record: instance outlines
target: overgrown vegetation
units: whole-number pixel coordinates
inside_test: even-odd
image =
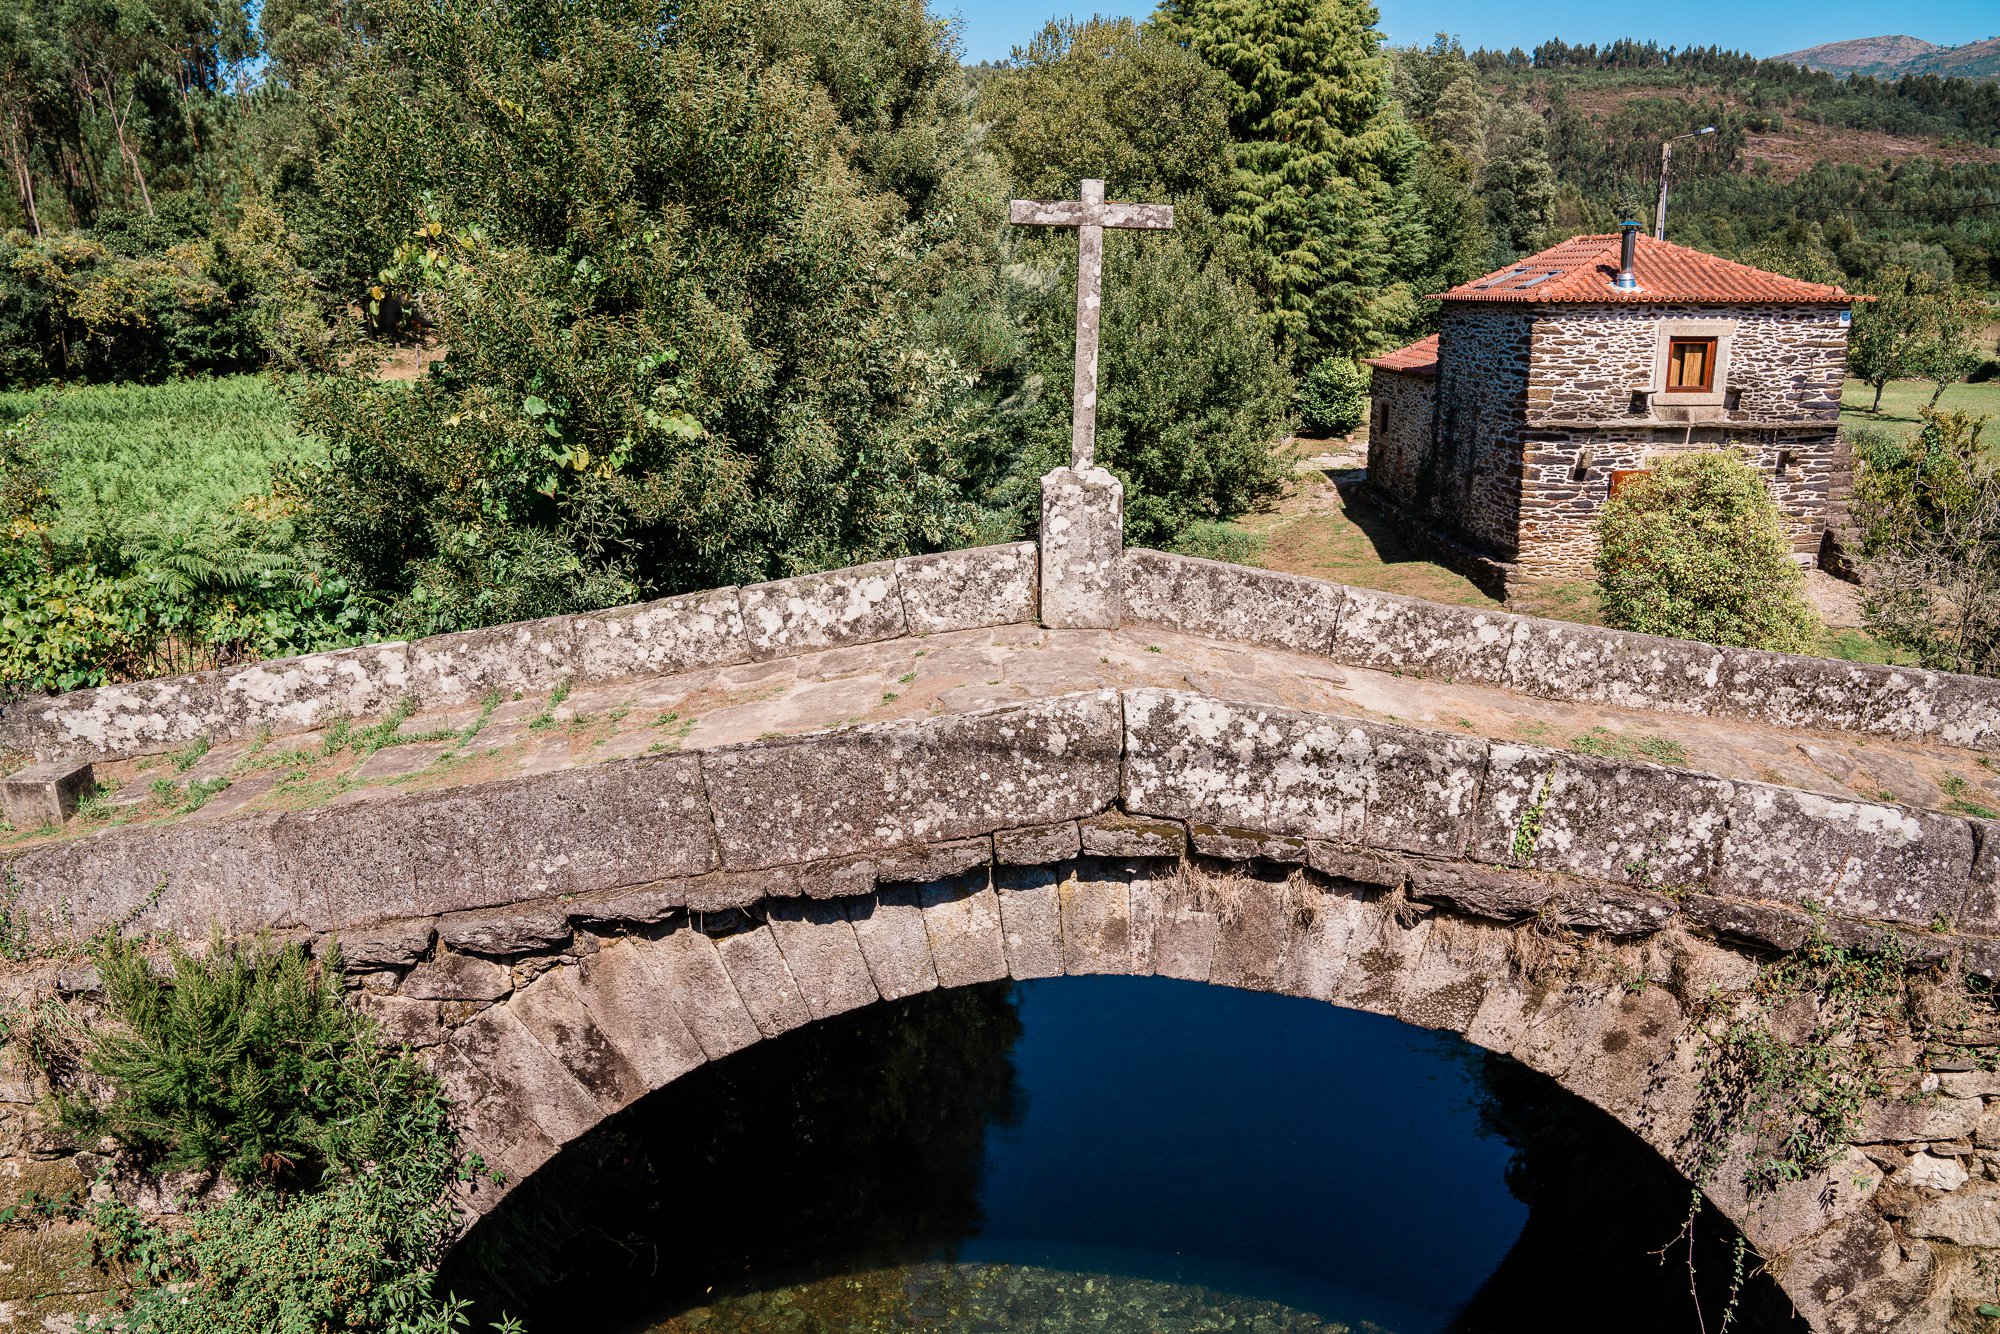
[[[1809,651],[1816,639],[1819,621],[1804,597],[1804,573],[1792,559],[1782,517],[1759,474],[1734,454],[1698,451],[1664,459],[1644,475],[1630,479],[1604,506],[1599,524],[1598,589],[1606,622],[1616,628],[1722,644],[1795,652]]]
[[[147,390],[108,387],[0,398],[0,690],[68,689],[124,677],[167,675],[250,658],[275,657],[351,642],[368,631],[368,608],[340,579],[326,577],[301,555],[289,513],[268,495],[271,468],[311,449],[291,425],[286,406],[262,381],[235,377]]]
[[[1702,1048],[1702,1082],[1695,1120],[1686,1137],[1690,1175],[1698,1186],[1708,1184],[1733,1152],[1745,1153],[1745,1184],[1754,1196],[1821,1171],[1852,1140],[1862,1108],[1885,1095],[1889,1071],[1883,1038],[1886,1028],[1911,1024],[1907,986],[1910,961],[1899,937],[1886,932],[1866,947],[1835,943],[1817,910],[1803,944],[1760,968],[1748,999],[1735,1012],[1717,1017],[1722,1027]]]
[[[228,945],[217,936],[202,957],[171,946],[168,972],[155,971],[143,944],[102,937],[92,948],[105,990],[105,1013],[78,1036],[79,1051],[67,1068],[51,1068],[64,1126],[78,1137],[114,1137],[132,1169],[154,1174],[189,1168],[218,1173],[236,1189],[171,1227],[157,1226],[115,1201],[92,1207],[102,1253],[128,1275],[130,1294],[98,1328],[154,1334],[320,1334],[333,1329],[400,1334],[446,1334],[464,1327],[462,1304],[433,1290],[435,1267],[453,1230],[446,1191],[477,1164],[460,1165],[447,1107],[433,1079],[411,1057],[382,1048],[367,1021],[344,1002],[338,957],[310,961],[297,945]]]
[[[2000,461],[1980,445],[1986,419],[1927,409],[1914,442],[1885,434],[1855,434],[1857,473],[1853,513],[1861,534],[1866,583],[1865,613],[1872,631],[1911,653],[1926,667],[2000,675]]]

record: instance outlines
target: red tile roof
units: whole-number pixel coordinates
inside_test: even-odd
[[[1385,370],[1431,378],[1436,377],[1440,337],[1434,334],[1409,345],[1374,358],[1367,359],[1366,364]]]
[[[1579,236],[1438,295],[1442,300],[1535,303],[1565,303],[1848,304],[1860,299],[1835,286],[1800,281],[1642,235],[1638,236],[1634,264],[1638,291],[1620,291],[1611,286],[1619,271],[1621,237],[1617,234]]]

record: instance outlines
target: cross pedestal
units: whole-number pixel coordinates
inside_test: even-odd
[[[1078,228],[1079,236],[1071,466],[1053,471],[1042,480],[1041,570],[1041,617],[1046,626],[1113,628],[1121,621],[1122,486],[1111,473],[1094,465],[1094,452],[1104,228],[1168,229],[1174,220],[1171,205],[1105,203],[1103,180],[1085,179],[1078,200],[1010,201],[1010,222],[1022,225]]]

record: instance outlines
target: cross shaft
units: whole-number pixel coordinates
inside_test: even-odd
[[[1083,469],[1092,466],[1094,451],[1104,228],[1167,229],[1173,225],[1172,205],[1105,203],[1103,180],[1086,179],[1081,182],[1080,199],[1050,201],[1010,200],[1010,222],[1019,225],[1078,228],[1079,247],[1072,432],[1072,468]]]

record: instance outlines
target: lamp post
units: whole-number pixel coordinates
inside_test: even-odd
[[[1665,223],[1671,165],[1672,144],[1681,140],[1717,133],[1716,127],[1711,125],[1690,133],[1672,137],[1661,144],[1661,165],[1655,219],[1655,239],[1664,241],[1665,237]]]

